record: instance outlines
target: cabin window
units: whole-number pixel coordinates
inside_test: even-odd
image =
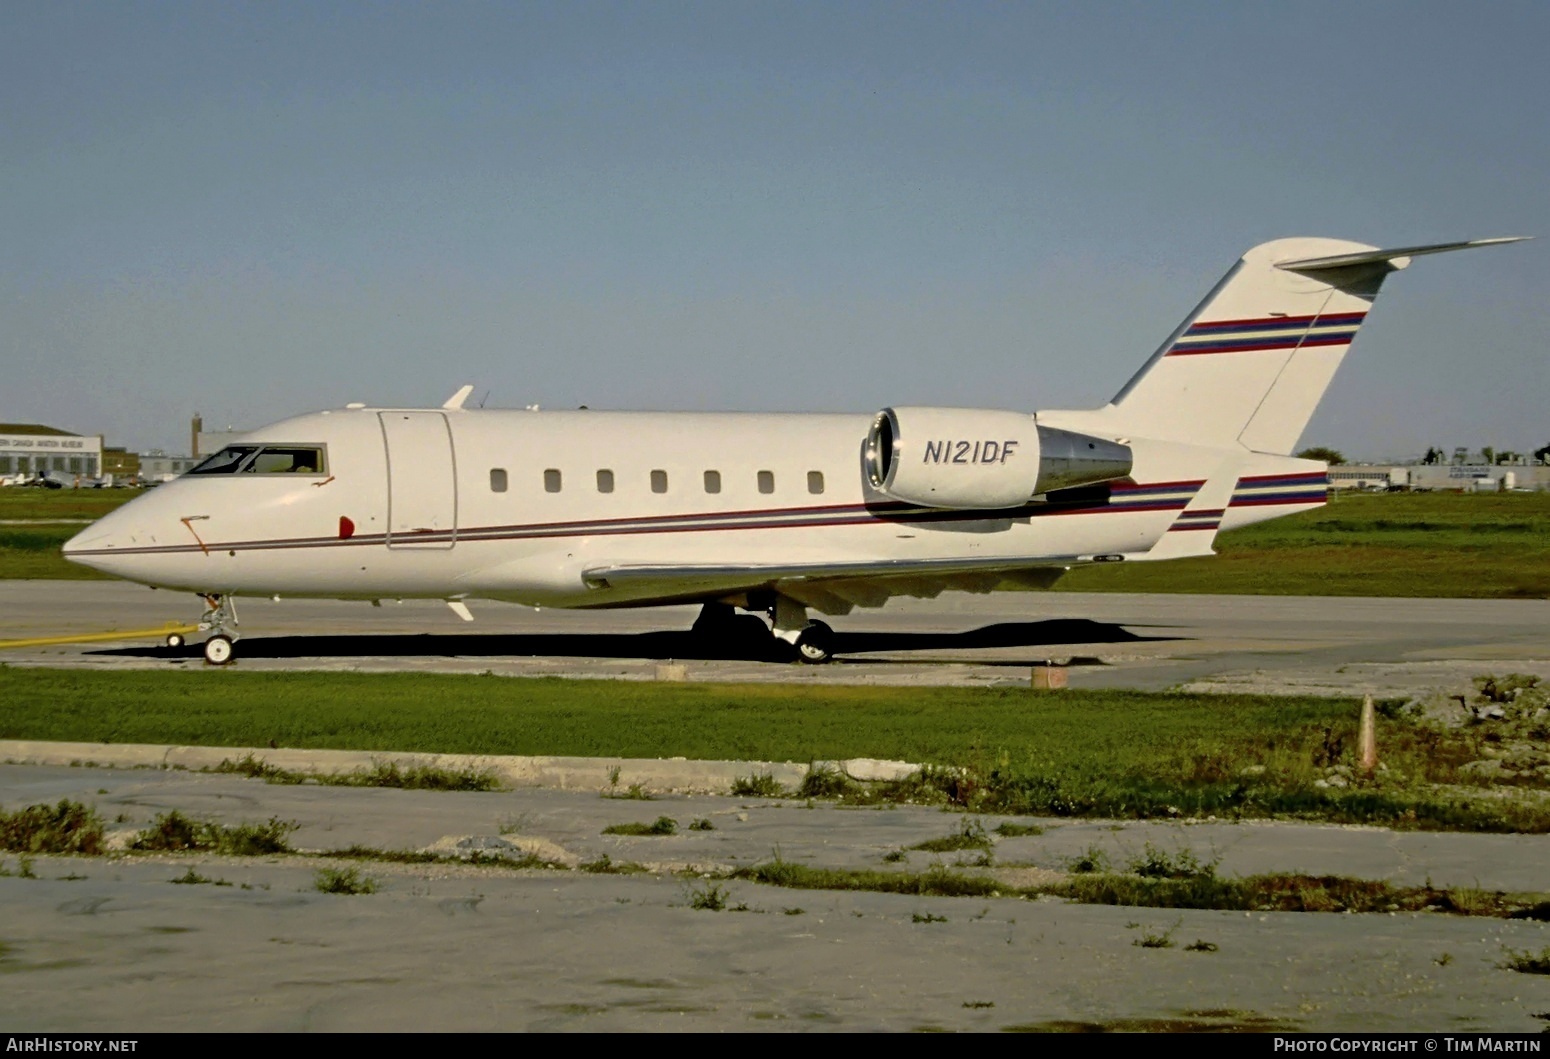
[[[508,487],[508,479],[507,470],[500,468],[492,468],[489,473],[490,488],[492,492],[499,493],[503,493],[507,491]]]
[[[544,485],[546,492],[553,493],[557,493],[561,491],[561,472],[557,469],[546,469],[544,472]]]
[[[774,492],[775,485],[773,471],[762,470],[757,473],[757,479],[758,491],[762,494],[770,494]]]
[[[825,489],[824,476],[822,472],[814,470],[807,473],[807,488],[809,493],[815,495],[823,493]]]
[[[706,470],[703,475],[704,485],[704,489],[707,494],[719,494],[721,491],[721,476],[718,470]]]
[[[650,474],[650,483],[652,492],[658,494],[667,493],[668,481],[666,470],[653,470]]]
[[[612,493],[614,490],[614,471],[607,469],[601,469],[596,472],[596,479],[597,491],[600,493]]]

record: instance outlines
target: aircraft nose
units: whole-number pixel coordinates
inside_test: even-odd
[[[118,544],[118,535],[104,529],[101,520],[89,526],[63,544],[62,557],[72,562],[91,568],[110,572],[111,557]]]
[[[62,546],[62,555],[69,561],[106,573],[125,576],[125,564],[131,557],[123,551],[155,543],[155,535],[146,531],[141,513],[129,513],[132,503],[87,526]]]

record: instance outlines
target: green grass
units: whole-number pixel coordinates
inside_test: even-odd
[[[62,520],[99,519],[142,493],[140,489],[113,489],[53,490],[37,488],[13,488],[0,488],[0,520]]]
[[[6,579],[33,579],[112,580],[110,576],[67,561],[60,552],[62,545],[84,527],[78,525],[24,527],[0,525],[0,576]]]
[[[111,579],[106,575],[66,561],[60,553],[61,546],[84,527],[80,523],[30,526],[0,526],[0,579]],[[142,493],[137,489],[85,490],[51,490],[32,488],[0,488],[0,520],[96,520]]]
[[[929,768],[904,782],[850,786],[838,796],[845,801],[911,801],[956,806],[981,814],[1123,817],[1282,817],[1448,829],[1550,832],[1550,800],[1531,788],[1504,799],[1470,786],[1459,766],[1480,757],[1492,732],[1483,726],[1446,732],[1389,716],[1381,721],[1380,746],[1387,771],[1344,787],[1316,786],[1331,766],[1352,764],[1359,707],[1355,700],[1069,690],[1057,702],[1027,688],[937,688],[615,683],[601,696],[593,682],[452,675],[44,670],[0,667],[0,738],[93,742],[320,748],[445,753],[758,760],[826,760],[873,757],[920,762]],[[1544,779],[1525,772],[1519,787],[1547,787]]]
[[[1154,563],[1130,563],[1077,569],[1057,583],[1057,591],[1101,591],[1477,598],[1550,598],[1550,493],[1494,494],[1398,493],[1337,495],[1326,507],[1224,533],[1217,539],[1217,557]]]
[[[225,746],[269,746],[433,753],[560,755],[728,760],[839,760],[862,756],[945,764],[994,763],[1002,750],[1011,762],[1048,758],[1076,769],[1121,772],[1164,757],[1169,770],[1191,769],[1204,748],[1228,736],[1262,732],[1265,741],[1290,732],[1358,717],[1355,702],[1308,697],[1232,696],[1068,690],[1053,709],[1049,699],[1023,688],[886,687],[609,683],[604,695],[594,682],[433,674],[182,672],[58,670],[0,667],[0,738]],[[747,781],[765,795],[763,776]]]
[[[1128,563],[1078,569],[1056,583],[1057,592],[1216,592],[1258,595],[1390,595],[1473,598],[1550,598],[1550,493],[1358,493],[1338,496],[1325,507],[1224,533],[1217,538],[1217,557],[1157,563]]]
[[[1393,494],[1339,494],[1323,508],[1225,533],[1217,539],[1217,557],[1154,563],[1109,564],[1075,570],[1057,583],[1056,590],[1133,592],[1503,598],[1550,598],[1550,493],[1495,494],[1401,493]],[[82,527],[68,526],[0,527],[0,578],[100,579],[106,576],[64,561],[58,548]],[[140,493],[136,490],[70,490],[0,489],[0,519],[97,519]]]

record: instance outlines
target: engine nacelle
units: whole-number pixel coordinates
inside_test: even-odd
[[[1018,507],[1037,494],[1120,478],[1129,474],[1133,463],[1129,447],[1119,443],[1037,424],[1033,415],[1003,411],[945,408],[912,407],[884,409],[876,415],[865,445],[865,471],[872,486],[892,498],[921,506],[960,509],[998,509]]]

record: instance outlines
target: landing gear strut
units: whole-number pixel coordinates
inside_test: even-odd
[[[756,598],[747,609],[765,609],[770,616],[769,627],[755,615],[737,615],[734,606],[724,603],[706,603],[694,624],[693,631],[732,640],[740,637],[746,628],[750,637],[758,639],[769,636],[794,648],[796,657],[806,664],[823,664],[833,659],[834,632],[825,622],[808,619],[805,605],[776,593],[768,604]]]
[[[777,593],[770,611],[773,635],[795,647],[798,659],[806,664],[823,664],[832,660],[834,636],[832,629],[824,622],[808,619],[805,605]]]
[[[213,594],[202,596],[207,608],[199,621],[199,629],[210,633],[203,645],[203,653],[207,664],[222,666],[229,664],[234,656],[234,645],[239,636],[236,628],[239,624],[233,596]],[[168,636],[168,646],[180,646],[182,637],[177,637],[179,644],[172,644],[173,636]]]

